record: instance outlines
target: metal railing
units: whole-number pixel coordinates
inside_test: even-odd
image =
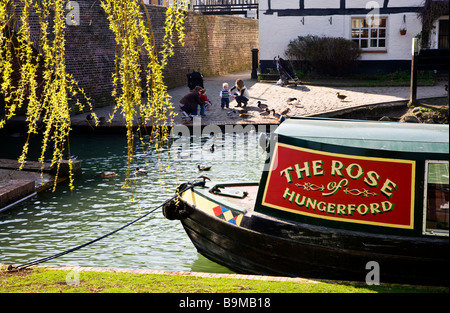
[[[259,0],[198,0],[194,2],[193,7],[194,11],[199,12],[205,14],[218,14],[216,15],[225,14],[242,14],[246,16],[248,11],[253,10],[258,11],[258,4]]]

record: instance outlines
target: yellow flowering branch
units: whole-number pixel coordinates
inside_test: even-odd
[[[74,79],[67,71],[65,57],[65,22],[64,9],[68,0],[1,0],[0,5],[0,92],[5,100],[5,116],[6,120],[15,115],[17,110],[27,101],[26,121],[28,122],[28,139],[24,146],[19,161],[22,165],[26,159],[30,135],[37,133],[39,120],[44,125],[41,155],[39,161],[43,163],[48,147],[52,147],[51,165],[56,167],[56,177],[58,174],[65,147],[71,127],[69,99],[75,98],[77,107],[82,111],[84,106],[75,95],[81,92],[92,112],[90,100]],[[115,105],[111,120],[115,113],[120,110],[126,122],[128,149],[128,159],[127,176],[129,176],[133,157],[133,131],[134,121],[139,121],[138,127],[151,123],[157,150],[161,147],[161,143],[168,140],[168,123],[173,121],[174,113],[163,75],[163,71],[174,52],[173,35],[178,33],[178,41],[183,43],[184,35],[183,20],[186,8],[184,0],[177,9],[175,2],[167,9],[162,50],[158,53],[151,25],[150,17],[142,0],[100,0],[101,5],[107,14],[111,29],[115,35],[116,51],[115,63],[116,71],[112,74]],[[20,79],[16,87],[13,86],[11,76],[13,72],[13,50],[10,27],[11,16],[16,10],[16,1],[21,3],[20,27],[17,33],[18,46],[16,50],[20,65]],[[40,28],[39,53],[33,49],[29,20],[31,9],[38,13]],[[38,95],[38,65],[42,63],[42,92]],[[141,66],[141,61],[145,56],[147,64],[144,71]],[[5,120],[0,120],[0,129],[5,125]],[[72,174],[69,185],[73,188]],[[142,82],[141,75],[145,76],[145,83]],[[96,124],[98,119],[92,111]],[[141,11],[145,11],[145,20]],[[69,159],[70,170],[72,165]]]
[[[167,59],[173,55],[173,36],[174,30],[182,33],[183,14],[173,12],[182,12],[186,8],[183,0],[180,9],[176,9],[174,5],[167,8],[163,48],[160,53],[161,61],[159,58],[149,15],[142,0],[102,0],[101,4],[108,16],[110,24],[110,29],[114,32],[116,41],[116,56],[115,61],[116,71],[113,75],[113,81],[114,89],[112,94],[116,100],[116,104],[110,119],[114,117],[115,113],[120,109],[126,122],[128,145],[128,156],[127,177],[129,177],[131,165],[133,161],[133,126],[137,124],[140,133],[140,127],[152,123],[152,132],[156,149],[161,147],[160,142],[168,141],[168,123],[173,120],[173,106],[170,101],[163,75],[163,71],[167,64]],[[147,67],[145,71],[145,84],[146,98],[142,97],[143,91],[143,84],[141,80],[141,59],[144,55],[147,59]],[[179,33],[179,38],[184,38],[184,35]],[[145,20],[142,12],[141,7],[145,12]],[[126,181],[125,187],[129,187]]]

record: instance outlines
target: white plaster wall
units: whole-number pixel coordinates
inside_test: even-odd
[[[406,13],[402,14],[389,14],[387,28],[388,28],[387,49],[387,53],[383,59],[383,56],[365,55],[363,60],[371,60],[373,59],[378,60],[382,59],[391,60],[411,60],[411,55],[412,39],[421,32],[422,27],[416,13]],[[400,35],[400,30],[403,20],[404,14],[406,19],[406,26],[407,32],[405,36]]]
[[[341,15],[327,16],[310,16],[300,17],[296,16],[288,17],[279,17],[276,14],[272,15],[260,15],[259,27],[260,39],[259,43],[260,47],[260,58],[264,60],[272,59],[276,56],[285,56],[284,53],[290,41],[295,39],[299,36],[312,35],[334,37],[343,37],[350,36],[350,25],[347,18]]]
[[[278,18],[277,14],[269,15],[260,14],[259,19],[259,40],[260,60],[270,60],[279,55],[284,57],[284,52],[291,39],[297,38],[301,33],[301,23],[299,17],[288,17]]]
[[[329,8],[333,9],[341,7],[340,6],[340,0],[305,0],[304,3],[304,4],[305,9],[314,8],[323,8],[321,9]],[[297,2],[297,9],[298,7],[298,0]]]
[[[272,0],[271,3],[271,8],[274,9],[298,9],[299,7],[299,0]],[[263,4],[266,8],[267,6],[267,0],[260,0],[261,3],[265,3]]]
[[[389,7],[401,7],[414,6],[421,7],[424,5],[425,1],[426,0],[390,0],[389,3]],[[351,3],[354,0],[350,0]]]
[[[306,16],[278,17],[276,13],[271,15],[260,14],[259,26],[260,50],[260,60],[270,60],[279,55],[283,56],[289,42],[299,36],[312,35],[335,37],[343,37],[347,39],[351,39],[351,20],[352,16],[347,15],[319,16]],[[387,29],[387,49],[386,53],[362,53],[361,60],[409,60],[411,57],[411,41],[421,30],[421,24],[416,13],[404,13],[400,14],[391,14],[388,16]],[[407,32],[406,36],[401,36],[399,31],[403,20],[403,15],[405,15]],[[332,17],[332,25],[329,20]]]
[[[304,0],[305,8],[340,8],[340,0]],[[299,9],[299,0],[271,0],[271,9]],[[378,3],[381,8],[383,6],[384,0],[346,0],[346,8],[365,8],[369,2],[374,2]],[[390,0],[388,6],[393,7],[422,6],[425,0]],[[261,10],[267,10],[267,0],[260,0],[259,4]]]
[[[382,0],[347,0],[346,3],[346,8],[366,8],[371,9],[369,8],[373,7],[372,3],[377,3],[378,5],[378,7],[382,7],[384,1]]]
[[[265,12],[268,8],[268,5],[267,0],[259,0],[258,5],[260,13],[261,13]]]
[[[370,6],[374,2],[376,2],[380,8],[383,7],[384,0],[347,0],[346,3],[346,8],[366,8],[366,6]],[[390,0],[388,4],[388,7],[396,7],[423,6],[425,0]],[[325,0],[320,0],[320,2],[328,2]],[[310,0],[308,1],[312,1],[314,0]]]

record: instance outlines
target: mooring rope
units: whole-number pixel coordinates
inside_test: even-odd
[[[176,198],[184,192],[197,186],[204,186],[204,181],[193,183],[182,190],[178,192],[171,198],[165,201],[165,202],[153,209],[143,215],[128,223],[119,228],[104,235],[95,239],[62,252],[26,263],[17,266],[9,265],[8,267],[8,271],[21,270],[29,267],[35,265],[57,258],[75,251],[92,244],[105,238],[133,224],[144,218],[150,214],[154,212]]]

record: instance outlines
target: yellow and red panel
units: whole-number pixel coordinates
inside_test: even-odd
[[[349,155],[313,150],[281,143],[278,143],[274,152],[268,177],[262,199],[262,205],[272,209],[279,210],[315,218],[354,223],[406,229],[413,229],[414,222],[415,161],[399,159]]]
[[[235,212],[232,210],[218,203],[206,198],[201,195],[196,193],[191,190],[189,190],[182,194],[182,198],[190,204],[210,215],[211,215],[235,225],[240,226],[243,217],[242,213]]]

